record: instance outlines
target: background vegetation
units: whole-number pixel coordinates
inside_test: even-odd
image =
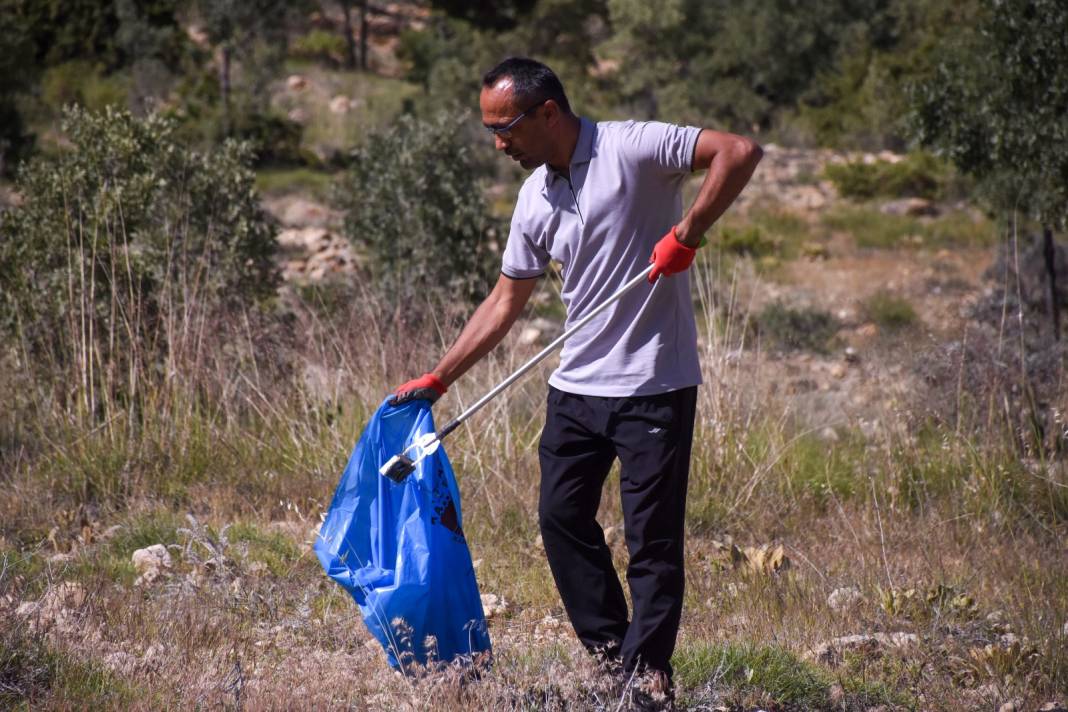
[[[954,709],[1049,703],[1068,689],[1068,558],[1068,386],[1060,315],[1068,302],[1068,253],[1058,240],[1068,203],[1068,14],[1057,0],[664,1],[613,0],[401,3],[0,0],[0,395],[0,618],[0,705],[32,708],[358,705],[381,710],[447,704],[492,709],[625,709],[629,694],[599,676],[571,636],[536,536],[537,459],[546,369],[508,391],[449,443],[482,592],[491,593],[497,666],[476,684],[452,672],[413,680],[387,675],[348,598],[322,575],[309,546],[352,444],[388,389],[430,366],[495,277],[507,217],[523,174],[495,158],[474,112],[480,73],[506,54],[533,54],[557,68],[578,111],[595,119],[655,118],[753,134],[769,151],[743,203],[726,215],[692,275],[704,376],[690,487],[686,615],[675,661],[682,706],[697,709]],[[523,323],[438,406],[439,416],[472,401],[539,349],[560,319],[557,279],[542,282]],[[326,235],[349,250],[348,271],[301,280],[293,276],[293,244]],[[600,517],[620,569],[625,566],[616,480],[609,478]],[[132,564],[133,552],[160,543],[172,558],[152,581]],[[289,225],[278,200],[314,201],[315,225]]]

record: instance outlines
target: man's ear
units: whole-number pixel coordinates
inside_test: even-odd
[[[560,107],[553,99],[548,99],[543,105],[545,113],[546,122],[549,127],[555,127],[559,121],[562,114]]]

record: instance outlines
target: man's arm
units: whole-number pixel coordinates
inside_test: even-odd
[[[749,181],[764,152],[757,143],[745,137],[704,128],[698,136],[693,159],[693,170],[708,170],[695,201],[676,228],[677,240],[688,247],[696,247],[707,230],[728,208]]]
[[[502,274],[494,288],[468,321],[457,340],[432,371],[399,387],[390,403],[396,405],[415,399],[427,399],[433,402],[446,391],[447,387],[496,346],[515,322],[536,287],[537,279],[512,279]]]
[[[538,278],[514,279],[501,274],[494,288],[468,321],[457,340],[431,372],[448,386],[453,383],[499,343],[517,319],[537,285]]]

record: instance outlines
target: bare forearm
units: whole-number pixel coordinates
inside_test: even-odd
[[[763,155],[762,149],[751,140],[738,137],[726,149],[715,153],[695,201],[677,227],[676,233],[681,243],[693,247],[699,244],[702,236],[727,209],[746,186]]]

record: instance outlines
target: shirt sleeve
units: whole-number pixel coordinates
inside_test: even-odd
[[[526,227],[523,219],[520,201],[512,217],[509,235],[503,255],[501,273],[512,279],[527,279],[539,276],[544,273],[550,259],[549,253],[543,246],[539,245]]]
[[[691,126],[680,126],[662,122],[650,121],[633,123],[630,128],[630,144],[640,164],[655,167],[665,174],[692,173],[696,141],[702,129]]]

